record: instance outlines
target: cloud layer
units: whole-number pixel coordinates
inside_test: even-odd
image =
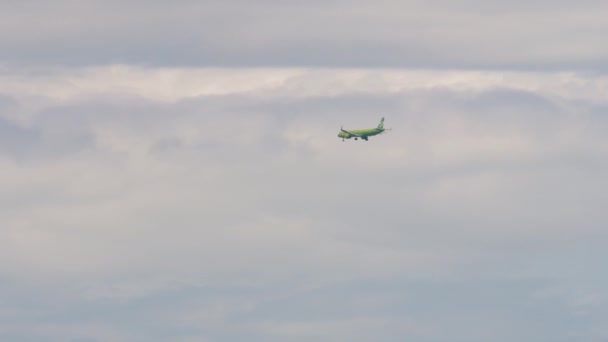
[[[146,69],[128,65],[78,69],[5,69],[0,80],[0,158],[1,176],[0,285],[3,295],[0,324],[0,338],[11,340],[126,340],[293,341],[315,340],[512,341],[599,341],[608,337],[605,325],[606,279],[601,261],[605,258],[606,155],[608,151],[606,107],[607,78],[579,73],[496,72],[353,69]],[[348,128],[375,126],[382,115],[393,132],[365,141],[342,142],[335,136],[341,124]]]
[[[604,43],[604,34],[608,29],[605,18],[608,13],[608,7],[604,1],[498,1],[461,0],[407,1],[388,0],[377,2],[360,0],[308,1],[174,1],[170,3],[159,1],[62,1],[45,4],[29,1],[5,1],[0,8],[0,60],[11,65],[92,65],[125,64],[164,66],[235,67],[354,67],[457,68],[535,70],[578,70],[603,72],[607,70],[608,49]]]
[[[604,341],[608,339],[606,258],[608,122],[608,49],[606,43],[608,6],[604,0],[561,1],[437,0],[226,1],[3,1],[0,9],[0,340],[15,341],[464,341]],[[374,127],[383,115],[391,132],[368,141],[340,141],[338,128]]]

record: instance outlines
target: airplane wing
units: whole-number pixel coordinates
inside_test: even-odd
[[[345,130],[341,127],[341,131],[350,135],[351,136],[357,137],[361,137],[361,135],[350,132]]]

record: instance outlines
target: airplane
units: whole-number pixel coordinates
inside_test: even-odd
[[[357,141],[359,137],[363,140],[368,141],[368,137],[384,133],[388,130],[384,128],[384,116],[376,128],[364,129],[348,130],[350,131],[344,130],[342,126],[340,131],[338,137],[342,138],[342,140],[353,138]]]

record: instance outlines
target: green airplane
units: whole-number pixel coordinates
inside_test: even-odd
[[[345,130],[341,126],[341,130],[337,136],[343,139],[343,140],[353,138],[357,141],[359,137],[360,139],[368,141],[368,137],[384,133],[387,129],[384,129],[384,118],[382,118],[379,124],[376,128],[366,129]]]

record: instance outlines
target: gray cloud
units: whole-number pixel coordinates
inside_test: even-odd
[[[50,3],[8,1],[0,2],[0,304],[0,341],[310,341],[602,341],[608,338],[606,311],[608,277],[603,273],[606,241],[607,94],[606,1],[483,1],[479,0],[385,1],[174,1],[61,1]],[[382,115],[393,132],[368,141],[341,142],[336,136],[340,124],[348,128],[374,126]]]
[[[46,79],[31,78],[28,88],[15,81],[13,97],[3,100],[0,128],[2,135],[0,213],[0,284],[4,298],[0,316],[0,338],[14,340],[194,340],[225,341],[246,339],[262,341],[339,340],[490,341],[599,341],[608,337],[605,327],[606,280],[601,263],[605,256],[606,138],[605,105],[600,96],[584,97],[561,88],[539,87],[534,91],[508,86],[484,86],[483,77],[467,74],[451,75],[460,82],[392,91],[385,75],[372,71],[350,90],[341,83],[342,74],[303,71],[274,88],[232,92],[222,87],[223,95],[179,96],[174,101],[152,101],[145,86],[117,95],[113,83],[95,81],[97,92],[69,96],[63,77],[47,98],[35,97],[31,89],[45,89]],[[366,142],[341,142],[336,136],[340,124],[350,127],[375,125],[382,114],[394,131]],[[579,75],[576,82],[582,94],[602,94],[601,80]],[[552,74],[529,75],[526,84],[552,84]],[[28,150],[9,149],[16,141]],[[377,91],[365,91],[369,81]]]
[[[378,2],[358,1],[318,1],[312,2],[274,1],[252,2],[238,1],[121,2],[111,1],[94,1],[86,2],[62,1],[47,5],[31,2],[4,2],[0,17],[3,29],[0,34],[0,60],[7,64],[46,65],[50,64],[75,65],[127,64],[166,66],[287,66],[376,67],[561,70],[584,70],[605,72],[608,52],[603,43],[607,8],[603,2],[591,0],[573,3],[566,1],[389,1]]]
[[[22,117],[26,110],[15,100],[5,95],[5,102],[0,97],[0,154],[22,162],[40,159],[53,159],[74,153],[80,152],[92,146],[91,133],[79,127],[74,127],[74,120],[63,120],[49,110],[40,112],[42,118],[34,123],[15,122],[11,119]]]

